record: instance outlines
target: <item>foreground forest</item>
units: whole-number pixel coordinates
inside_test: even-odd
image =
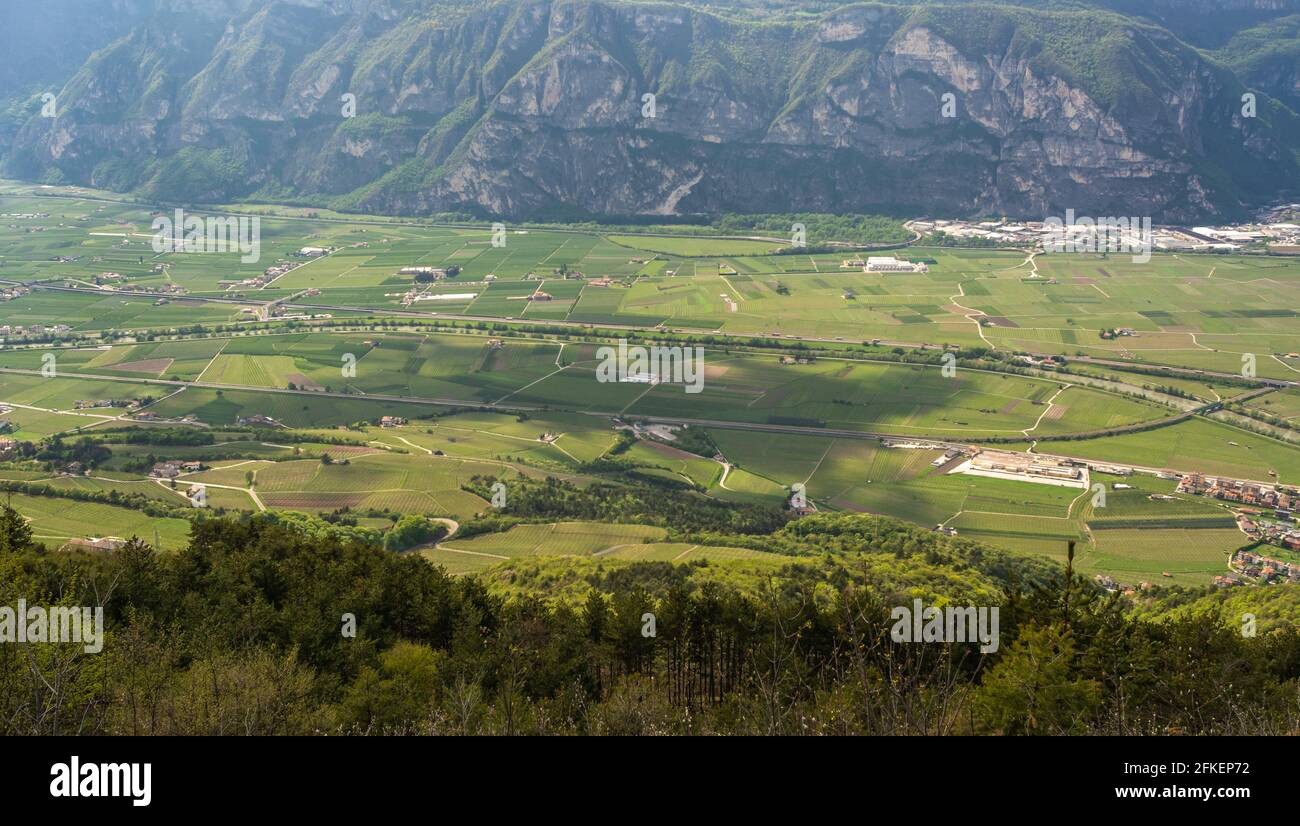
[[[1258,636],[1243,635],[1214,595],[1165,593],[1157,621],[1049,562],[1035,563],[885,519],[866,516],[817,516],[790,523],[772,537],[792,554],[805,542],[821,554],[790,557],[786,568],[725,569],[723,565],[528,559],[478,576],[452,577],[421,558],[338,537],[311,535],[263,518],[198,521],[185,551],[160,555],[139,540],[111,553],[52,552],[35,543],[22,516],[7,506],[0,516],[0,605],[104,605],[107,634],[102,654],[85,654],[80,645],[14,644],[0,646],[0,733],[5,734],[1011,734],[1279,734],[1300,730],[1300,637],[1292,623],[1261,620]],[[901,644],[890,641],[890,608],[913,600],[1001,607],[998,651],[981,655],[978,644]],[[645,636],[645,614],[654,614],[654,636]],[[346,635],[346,614],[355,617],[355,636]]]

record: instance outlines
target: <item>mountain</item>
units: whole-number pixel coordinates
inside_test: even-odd
[[[5,175],[29,180],[85,184],[183,204],[260,198],[398,215],[454,210],[515,218],[785,211],[1045,215],[1148,215],[1167,223],[1236,214],[1300,190],[1300,118],[1296,113],[1296,21],[1300,0],[1133,0],[834,4],[743,1],[686,4],[545,0],[486,3],[467,0],[10,0],[0,21],[14,64],[0,74],[0,157]],[[56,117],[40,114],[40,92],[57,91]],[[69,27],[31,24],[46,9]],[[1255,94],[1255,117],[1242,115],[1245,93]]]

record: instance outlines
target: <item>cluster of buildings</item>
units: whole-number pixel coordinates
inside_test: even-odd
[[[1240,514],[1238,518],[1238,526],[1245,533],[1254,539],[1290,550],[1300,550],[1300,529],[1288,522],[1269,521],[1253,519],[1248,515]]]
[[[79,399],[74,402],[74,409],[78,410],[108,408],[131,408],[138,407],[141,403],[141,399],[124,400],[126,399]]]
[[[71,332],[71,326],[64,324],[47,325],[35,324],[29,326],[4,324],[0,326],[0,336],[9,339],[43,338],[49,336],[62,336]]]
[[[870,256],[862,269],[865,273],[887,272],[925,273],[929,271],[928,263],[900,260],[893,257],[881,256]]]
[[[1300,254],[1300,223],[1266,221],[1259,223],[1253,223],[1216,227],[1197,227],[1178,230],[1183,235],[1189,237],[1192,241],[1218,251],[1235,251],[1253,245],[1266,247],[1269,252],[1279,254]]]
[[[1235,509],[1238,529],[1256,542],[1256,546],[1239,550],[1233,554],[1229,565],[1236,573],[1214,577],[1215,584],[1224,587],[1244,584],[1242,577],[1268,582],[1286,581],[1293,583],[1300,582],[1300,563],[1273,558],[1258,546],[1267,545],[1292,551],[1300,551],[1300,529],[1293,521],[1293,509],[1300,505],[1300,489],[1274,485],[1207,476],[1198,472],[1181,476],[1178,492],[1205,496],[1228,502],[1238,503],[1241,507]]]
[[[1065,358],[1062,356],[1049,356],[1039,357],[1028,355],[1018,355],[1014,357],[1013,361],[1030,366],[1047,369],[1054,369],[1065,363]]]
[[[169,282],[161,284],[123,284],[115,289],[119,292],[138,292],[156,294],[164,294],[170,296],[181,296],[187,294],[188,290],[176,283]]]
[[[1280,254],[1300,254],[1300,224],[1288,219],[1300,209],[1300,205],[1287,205],[1263,212],[1256,222],[1216,227],[1210,226],[1187,227],[1159,226],[1151,228],[1150,239],[1153,249],[1174,252],[1234,252],[1249,247],[1266,247],[1269,252]],[[908,227],[922,234],[942,233],[948,237],[985,241],[1003,245],[1030,247],[1041,245],[1053,231],[1061,232],[1060,226],[1054,229],[1048,222],[1038,221],[1019,222],[1006,220],[973,221],[924,219],[908,222]],[[1065,231],[1077,235],[1086,235],[1097,231],[1094,225],[1075,224],[1065,227]]]
[[[0,287],[0,302],[13,300],[29,294],[31,290],[24,286]]]
[[[908,227],[922,234],[941,233],[950,237],[990,241],[998,243],[1027,245],[1037,243],[1045,230],[1042,222],[1015,223],[1003,220],[985,221],[980,222],[959,220],[918,220],[907,223]]]
[[[194,414],[190,414],[177,418],[166,418],[158,416],[154,411],[146,410],[133,414],[132,419],[136,421],[152,423],[163,422],[175,422],[187,424],[197,424],[201,420]]]
[[[1286,581],[1292,583],[1300,583],[1300,564],[1274,559],[1266,555],[1244,549],[1236,552],[1231,559],[1231,567],[1242,576],[1267,582]],[[1231,575],[1215,576],[1215,585],[1228,586],[1243,584],[1240,579]]]
[[[1183,475],[1178,486],[1178,492],[1205,496],[1236,503],[1274,510],[1279,518],[1290,519],[1293,509],[1300,504],[1300,490],[1279,486],[1208,476],[1197,472]]]
[[[184,473],[191,473],[204,470],[205,466],[200,461],[186,461],[172,460],[158,463],[153,466],[149,472],[149,476],[160,479],[175,479]]]
[[[1153,583],[1148,581],[1141,581],[1135,586],[1128,585],[1120,582],[1109,575],[1096,575],[1093,580],[1105,590],[1112,592],[1119,592],[1132,598],[1139,591],[1150,591],[1155,587]],[[1162,572],[1162,576],[1168,578],[1172,576],[1168,571]]]
[[[629,424],[624,422],[620,419],[614,418],[614,429],[620,431],[630,430],[638,439],[647,440],[657,440],[665,442],[677,442],[677,432],[689,426],[657,423],[649,424],[634,421]],[[717,454],[715,458],[722,460],[721,454]]]
[[[299,311],[285,306],[283,302],[276,302],[266,309],[262,319],[271,318],[286,320],[307,320],[332,318],[332,313],[311,313]],[[319,295],[319,291],[313,288],[301,294],[309,296]],[[259,310],[255,309],[253,313],[257,314]]]
[[[381,427],[388,428],[401,426],[407,424],[407,420],[405,418],[397,416],[385,415],[380,418],[379,423]]]
[[[147,293],[151,294],[162,293],[171,296],[178,296],[187,294],[187,290],[176,283],[152,284],[146,284],[125,282],[121,284],[117,284],[100,281],[97,276],[95,283],[99,290],[106,292],[139,293]],[[76,282],[69,281],[68,286],[72,287],[76,286]]]
[[[101,551],[115,551],[128,544],[128,540],[111,536],[104,537],[89,537],[73,539],[66,543],[64,547],[80,548]]]
[[[861,268],[864,273],[923,273],[929,270],[928,263],[902,260],[889,256],[870,256],[864,261],[859,257],[843,260],[841,268],[848,269]]]
[[[302,266],[304,262],[280,262],[268,267],[259,275],[250,278],[237,281],[233,280],[223,280],[219,282],[219,286],[226,290],[249,288],[258,289],[268,285],[275,280],[298,267]]]
[[[280,427],[279,423],[272,418],[261,414],[255,414],[248,416],[241,416],[236,419],[236,424],[245,426],[266,427]]]
[[[1068,487],[1087,488],[1089,480],[1086,468],[1066,460],[1031,454],[980,449],[976,448],[968,459],[957,464],[948,472],[1040,483]],[[951,461],[954,457],[948,457],[945,462]]]

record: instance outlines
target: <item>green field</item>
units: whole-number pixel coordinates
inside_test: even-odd
[[[246,486],[245,473],[253,473],[255,491],[267,507],[312,513],[334,511],[344,507],[355,510],[386,509],[398,513],[411,513],[464,518],[484,508],[486,504],[483,500],[462,490],[461,486],[473,476],[490,474],[496,466],[448,457],[394,455],[383,451],[363,452],[334,450],[332,465],[316,460],[292,460],[247,465],[231,470],[218,469],[185,476],[187,482]]]
[[[16,494],[8,501],[29,520],[35,539],[59,546],[72,539],[109,536],[127,539],[136,536],[153,545],[156,531],[162,550],[174,550],[186,546],[189,536],[190,524],[187,520],[172,518],[153,518],[134,510],[91,502],[82,502]]]
[[[1199,404],[1241,396],[1250,384],[1195,373],[1144,375],[1122,366],[1165,365],[1235,374],[1253,357],[1259,377],[1300,378],[1300,319],[1300,260],[1273,257],[1158,254],[1145,266],[1118,257],[919,247],[894,254],[929,261],[928,273],[877,274],[849,262],[856,252],[799,254],[774,240],[511,226],[502,245],[483,227],[264,215],[260,262],[245,264],[236,256],[152,252],[147,211],[133,205],[51,195],[0,195],[0,209],[14,216],[0,230],[0,276],[32,290],[0,305],[9,325],[66,324],[72,331],[37,339],[9,338],[0,352],[1,425],[27,452],[0,462],[0,479],[47,484],[64,495],[128,496],[180,507],[189,484],[207,484],[211,507],[343,515],[381,530],[404,514],[473,519],[487,504],[464,488],[474,476],[552,477],[582,486],[597,480],[697,491],[720,502],[781,507],[800,484],[814,509],[890,515],[1020,553],[1063,558],[1068,541],[1077,542],[1079,570],[1147,581],[1207,582],[1242,538],[1224,507],[1172,493],[1175,483],[1148,475],[1094,478],[1109,487],[1104,507],[1079,489],[938,472],[940,448],[888,448],[878,436],[975,442],[1115,463],[1292,484],[1300,482],[1300,447],[1203,416],[1157,426]],[[520,556],[561,555],[677,562],[749,559],[753,551],[669,541],[664,528],[561,522],[457,539],[422,553],[456,573],[481,570]],[[598,347],[614,343],[613,324],[684,331],[703,337],[703,386],[697,394],[670,378],[656,383],[598,381]],[[956,370],[892,360],[920,345],[984,348],[1005,359]],[[106,524],[158,533],[166,546],[187,520],[151,518],[111,503],[75,503],[69,515],[105,507]],[[61,472],[56,437],[100,439],[110,453],[90,476]],[[665,438],[624,443],[614,420],[690,423],[688,452]],[[1288,387],[1248,401],[1248,411],[1284,424],[1300,421],[1300,391]],[[212,435],[201,444],[157,444],[113,438],[113,430],[162,426]],[[1071,361],[1069,373],[1011,369],[1017,352],[1108,358],[1118,365]],[[161,459],[206,461],[211,467],[162,486],[144,475]],[[53,497],[38,519],[52,540],[77,534]],[[422,286],[399,270],[411,266],[459,268],[453,277]],[[315,318],[271,319],[274,301],[287,300]],[[783,351],[743,347],[735,335],[782,339]],[[292,267],[268,284],[244,283],[279,263]],[[252,431],[236,422],[260,414],[274,421]],[[295,256],[306,245],[331,248],[323,257]],[[162,300],[130,290],[183,290]],[[786,351],[810,357],[803,364],[781,362]],[[380,416],[400,416],[406,423],[379,428]],[[86,400],[132,402],[135,408],[87,404]],[[1111,328],[1129,328],[1133,335],[1101,338]]]
[[[319,294],[298,296],[301,304],[397,310],[412,281],[397,271],[408,266],[461,267],[459,274],[433,292],[475,294],[471,300],[419,302],[430,313],[463,312],[488,317],[673,326],[687,329],[884,340],[1100,356],[1238,373],[1244,354],[1255,354],[1259,375],[1295,380],[1299,367],[1281,356],[1299,351],[1300,261],[1275,257],[1156,254],[1148,264],[1136,264],[1121,256],[1039,255],[1032,271],[1019,251],[918,248],[910,253],[933,261],[929,273],[869,274],[843,263],[847,254],[771,254],[787,244],[747,239],[509,229],[503,246],[493,246],[490,230],[394,224],[380,228],[359,223],[262,217],[262,259],[246,265],[235,255],[155,254],[150,247],[149,214],[140,208],[72,197],[63,199],[0,196],[0,211],[54,215],[19,219],[0,229],[6,279],[73,286],[83,292],[37,291],[6,304],[5,317],[13,323],[66,323],[78,331],[248,321],[242,307],[309,289]],[[122,275],[115,283],[151,288],[174,284],[192,294],[156,307],[152,299],[96,290],[95,278],[106,271]],[[267,286],[242,288],[235,283],[282,261],[299,265]],[[304,262],[292,253],[306,244],[333,247],[332,254]],[[540,284],[555,298],[549,303],[522,301]],[[1105,341],[1101,329],[1131,328],[1137,335]],[[207,304],[193,298],[234,296],[248,304]],[[589,280],[609,276],[612,287],[591,286]],[[992,320],[981,327],[973,314]]]
[[[1300,483],[1300,449],[1217,422],[1198,419],[1146,432],[1062,443],[1059,449],[1072,455],[1092,459],[1187,471],[1197,471],[1263,481],[1275,480],[1292,484]]]

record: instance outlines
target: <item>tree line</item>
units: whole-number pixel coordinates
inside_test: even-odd
[[[52,553],[33,544],[30,526],[9,507],[0,513],[0,603],[103,605],[108,633],[102,654],[86,654],[77,646],[37,643],[0,645],[0,734],[310,734],[314,733],[547,734],[915,734],[1272,733],[1296,730],[1300,636],[1290,627],[1250,637],[1206,614],[1161,621],[1135,618],[1121,600],[1060,569],[1039,584],[1005,578],[999,596],[1001,646],[988,654],[967,643],[901,644],[890,638],[891,606],[910,603],[914,588],[888,591],[861,579],[815,583],[773,575],[744,590],[710,578],[709,567],[636,562],[612,567],[577,601],[497,594],[483,577],[453,577],[417,556],[393,554],[369,543],[303,535],[271,520],[209,520],[197,525],[185,550],[163,555],[137,540],[112,553]]]

